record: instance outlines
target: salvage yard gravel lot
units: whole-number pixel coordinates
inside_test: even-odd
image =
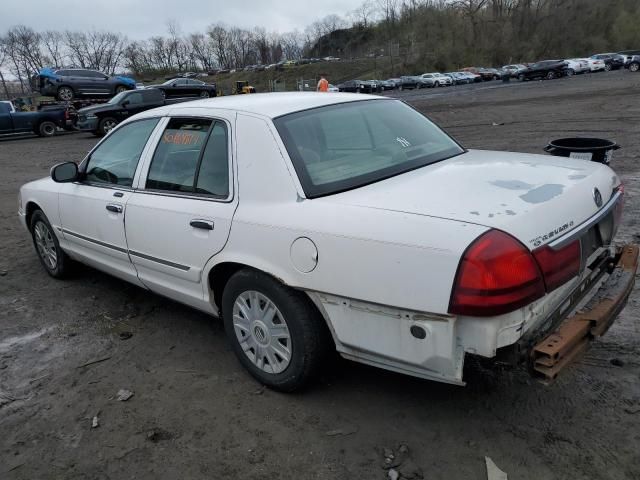
[[[447,479],[486,479],[484,456],[488,456],[513,479],[640,479],[640,334],[638,285],[625,309],[606,336],[596,342],[584,358],[550,386],[541,385],[518,370],[489,369],[468,361],[465,388],[406,377],[342,360],[329,367],[317,384],[300,394],[285,395],[262,388],[240,366],[225,339],[222,322],[86,267],[78,267],[70,280],[60,282],[48,277],[39,263],[29,237],[17,221],[17,193],[21,184],[46,175],[53,163],[81,159],[97,138],[78,132],[50,138],[0,139],[0,479],[255,479],[386,479],[385,459],[392,451],[403,478]],[[614,153],[612,165],[626,184],[627,204],[619,241],[639,241],[640,75],[622,71],[540,82],[502,84],[498,82],[463,87],[395,93],[431,117],[467,147],[540,153],[549,140],[569,136],[592,136],[616,140],[623,148]],[[119,390],[134,392],[128,400],[118,402]]]

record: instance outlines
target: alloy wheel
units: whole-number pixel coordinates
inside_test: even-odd
[[[52,270],[56,269],[58,259],[56,246],[53,238],[53,234],[45,223],[39,220],[34,229],[34,235],[37,248],[39,254],[48,269]]]
[[[281,373],[288,367],[292,357],[292,347],[290,334],[286,321],[275,303],[263,294],[256,291],[245,291],[236,298],[233,307],[233,326],[236,337],[244,353],[255,366],[266,373],[275,374]]]

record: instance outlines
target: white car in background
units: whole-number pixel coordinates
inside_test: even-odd
[[[572,60],[583,62],[582,61],[588,62],[589,70],[591,72],[601,71],[605,71],[606,67],[604,60],[591,58],[576,58]]]
[[[339,88],[332,84],[329,84],[328,88],[328,92],[336,93],[339,92]]]
[[[567,64],[567,75],[569,76],[575,74],[587,73],[591,71],[591,67],[589,61],[586,59],[581,59],[578,58],[574,59],[564,59]]]
[[[288,392],[301,387],[319,371],[332,348],[349,359],[422,378],[463,385],[463,363],[469,354],[528,365],[534,374],[549,379],[585,349],[590,339],[603,333],[623,307],[634,283],[638,250],[636,246],[612,247],[623,203],[623,188],[617,175],[606,165],[577,159],[519,153],[467,150],[425,117],[399,100],[362,94],[274,93],[196,101],[146,111],[121,122],[79,164],[68,162],[52,167],[51,176],[22,186],[19,196],[19,218],[28,230],[45,271],[55,278],[65,276],[72,260],[83,262],[134,284],[222,318],[232,348],[249,373],[268,386]]]

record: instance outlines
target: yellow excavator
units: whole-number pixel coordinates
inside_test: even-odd
[[[247,94],[256,93],[256,91],[255,87],[251,86],[250,86],[248,81],[236,81],[236,88],[234,93],[237,94]]]

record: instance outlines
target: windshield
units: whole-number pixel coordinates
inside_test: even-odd
[[[113,97],[106,103],[110,104],[120,104],[124,98],[129,92],[128,91],[124,91],[117,94]]]
[[[282,138],[307,197],[311,198],[356,188],[463,153],[464,149],[439,128],[421,114],[402,102],[395,100],[371,100],[353,102],[312,109],[279,117],[274,122]]]
[[[176,79],[171,79],[166,81],[161,85],[172,85],[175,81],[176,83]]]

